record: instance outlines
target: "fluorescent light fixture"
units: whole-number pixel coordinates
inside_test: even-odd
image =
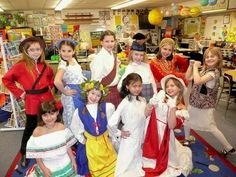
[[[4,11],[0,6],[0,12],[4,12]]]
[[[226,9],[214,9],[216,10],[203,11],[201,12],[204,14],[210,13],[214,13],[226,11]]]
[[[146,1],[147,0],[130,0],[130,1],[123,3],[119,5],[115,6],[110,9],[114,9],[113,10],[119,9],[133,5]]]
[[[57,11],[59,11],[65,8],[71,1],[72,0],[61,0],[57,5],[55,9]]]

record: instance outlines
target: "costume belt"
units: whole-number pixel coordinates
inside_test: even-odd
[[[47,87],[41,88],[43,89],[33,90],[25,90],[26,94],[31,94],[35,95],[44,93],[48,91],[49,89],[48,85]]]
[[[94,140],[96,141],[101,140],[107,137],[108,137],[108,131],[106,131],[102,134],[98,136],[94,136],[90,134],[86,131],[85,130],[84,135],[87,139]]]

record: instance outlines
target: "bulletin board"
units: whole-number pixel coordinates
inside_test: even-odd
[[[186,18],[184,22],[184,34],[191,36],[192,36],[196,33],[199,33],[200,32],[201,18]]]
[[[206,29],[205,27],[204,35],[206,39],[209,38],[213,40],[224,40],[226,33],[225,35],[225,30],[227,30],[228,29],[230,24],[226,23],[224,17],[225,19],[224,15],[220,15],[216,16],[210,16],[206,18],[206,24],[205,22]]]

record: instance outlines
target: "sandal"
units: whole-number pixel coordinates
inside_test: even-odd
[[[221,152],[220,150],[220,155],[226,156],[225,157],[229,155],[233,155],[236,154],[236,151],[233,147],[232,149],[228,151],[225,149],[224,148]]]
[[[21,159],[21,162],[20,163],[22,168],[27,168],[29,164],[29,159],[26,159],[26,155],[23,155]]]

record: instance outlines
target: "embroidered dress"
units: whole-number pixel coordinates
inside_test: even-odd
[[[122,85],[123,80],[125,79],[128,74],[132,73],[136,73],[140,75],[142,79],[143,84],[142,95],[146,100],[148,102],[152,97],[154,93],[157,93],[157,89],[154,77],[150,68],[149,64],[148,64],[141,62],[140,64],[134,63],[136,62],[132,62],[126,67],[125,72],[122,76],[118,84],[118,90],[120,90]]]
[[[85,175],[89,172],[92,177],[98,176],[101,177],[113,177],[114,175],[115,168],[117,155],[108,137],[107,124],[107,116],[110,116],[114,110],[114,106],[109,103],[101,103],[99,109],[97,104],[90,104],[86,105],[87,113],[83,114],[84,105],[79,106],[76,110],[73,117],[71,127],[70,127],[72,131],[75,135],[79,142],[77,153],[77,160],[79,175]]]
[[[83,76],[81,67],[73,57],[73,65],[67,65],[65,61],[61,60],[59,64],[58,69],[62,69],[65,71],[63,77],[63,82],[66,86],[65,85],[65,89],[71,89],[69,85],[70,84],[78,84],[82,83],[85,79],[85,77]],[[71,120],[75,109],[73,102],[72,96],[68,96],[63,94],[61,96],[61,100],[63,107],[63,118],[64,124],[67,128],[71,124]]]
[[[220,76],[214,72],[212,71],[207,72],[214,78],[213,80],[209,81],[205,84],[207,91],[207,95],[199,93],[200,91],[201,85],[195,85],[194,83],[190,96],[190,104],[188,107],[189,112],[190,116],[190,120],[186,122],[186,126],[187,126],[196,130],[207,131],[215,130],[213,129],[216,127],[216,123],[214,117],[214,113],[217,96],[219,78]],[[201,75],[203,74],[205,73],[201,73]]]
[[[147,177],[153,177],[157,176],[162,177],[176,177],[182,174],[185,176],[188,176],[192,169],[192,154],[191,150],[187,147],[182,146],[179,141],[175,138],[174,131],[168,127],[167,122],[167,118],[169,110],[167,105],[164,100],[157,96],[158,100],[158,103],[155,108],[150,119],[152,125],[148,124],[147,134],[145,138],[145,144],[148,140],[146,139],[156,141],[154,145],[158,144],[158,149],[155,149],[154,152],[146,151],[146,149],[150,149],[153,147],[147,147],[144,143],[144,149],[143,166],[145,169]],[[150,129],[153,124],[156,124],[156,126],[152,127],[154,130],[155,134],[150,134],[148,133]],[[185,110],[178,110],[178,114],[178,115],[182,115],[179,112],[182,111],[187,111]],[[150,158],[150,154],[154,153],[152,154],[158,154]],[[160,175],[154,175],[157,171]],[[149,156],[149,158],[146,157]],[[177,110],[176,113],[177,115]],[[156,135],[157,132],[157,137]],[[155,142],[150,142],[153,143]]]
[[[173,59],[171,61],[167,60],[159,59],[155,59],[151,60],[150,65],[151,70],[157,83],[160,83],[160,80],[164,77],[169,74],[173,74],[178,77],[184,80],[185,83],[187,83],[187,82],[183,73],[186,72],[188,65],[188,60],[184,58],[177,55],[175,55]]]
[[[68,147],[70,147],[77,142],[70,130],[66,128],[66,129],[54,132],[37,137],[35,137],[31,136],[27,144],[26,157],[29,158],[41,158],[44,164],[52,173],[52,177],[71,177],[76,176],[76,175],[72,167],[71,161],[67,152]],[[44,177],[42,171],[38,165],[36,165],[35,169],[30,175],[30,176],[39,177]]]
[[[119,148],[116,167],[115,176],[118,177],[131,176],[135,177],[144,176],[144,172],[142,169],[142,146],[144,134],[144,129],[146,117],[144,115],[146,104],[145,98],[141,97],[137,101],[135,96],[132,96],[131,101],[127,100],[130,95],[125,97],[119,105],[117,109],[109,120],[109,126],[112,130],[113,134],[121,138]],[[120,120],[123,123],[122,130],[129,131],[131,136],[124,139],[119,136],[121,136],[121,132],[118,128]]]

